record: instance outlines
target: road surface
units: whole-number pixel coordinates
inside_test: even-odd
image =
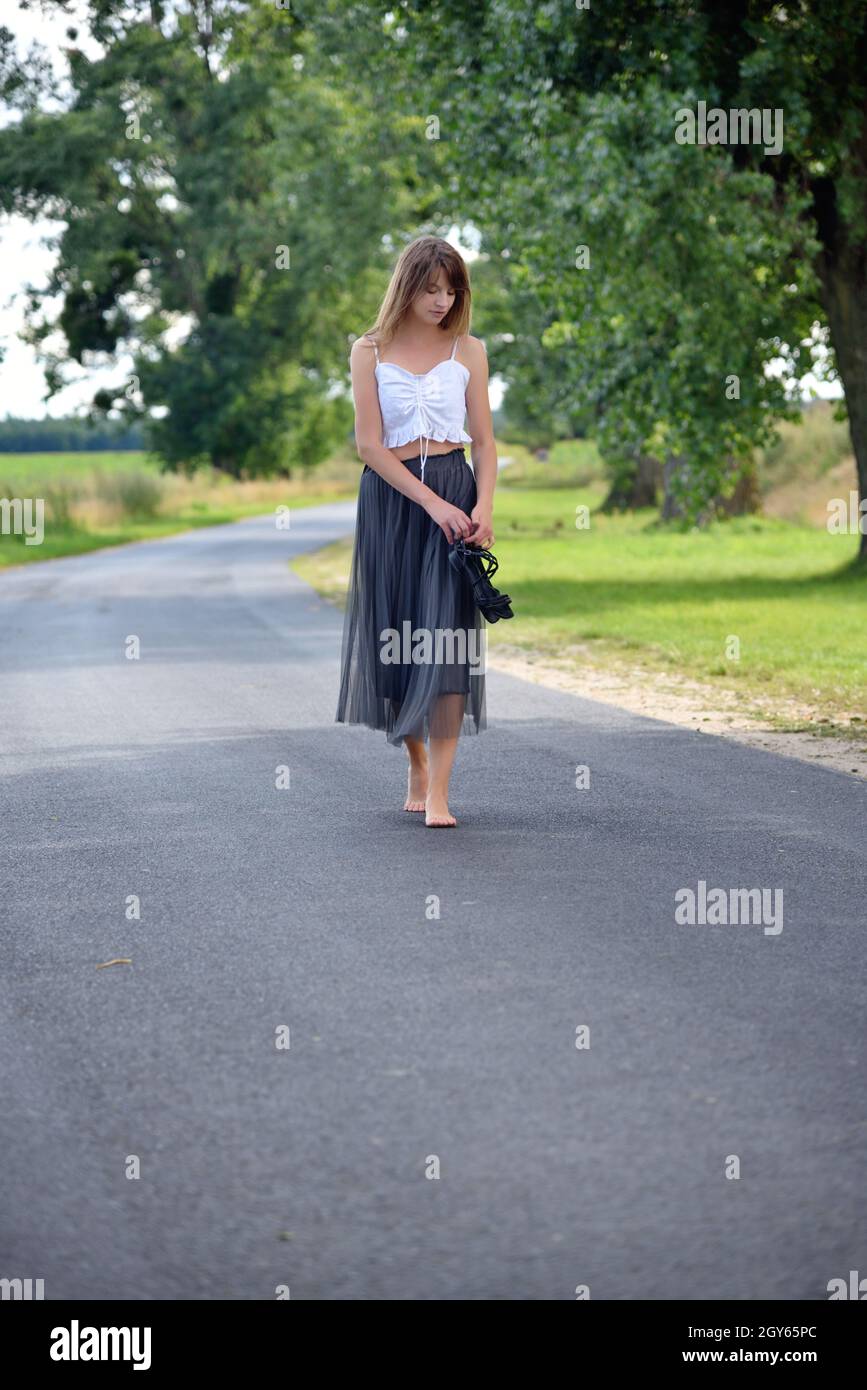
[[[272,1299],[281,1285],[297,1300],[573,1300],[580,1285],[595,1299],[826,1299],[828,1280],[867,1268],[864,789],[858,780],[490,672],[487,733],[462,742],[453,786],[458,830],[434,832],[403,810],[405,755],[372,731],[334,724],[341,616],[288,570],[289,557],[351,530],[352,503],[293,512],[289,534],[264,517],[0,574],[3,918],[0,1277],[44,1278],[47,1299]],[[697,886],[783,890],[783,927],[677,923],[677,892]]]

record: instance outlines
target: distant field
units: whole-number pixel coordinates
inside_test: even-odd
[[[0,535],[0,568],[62,556],[226,522],[269,511],[279,505],[303,507],[356,495],[360,464],[345,456],[320,467],[310,478],[238,482],[212,470],[201,470],[191,478],[160,472],[158,466],[142,452],[119,452],[0,455],[0,498],[44,498],[45,537],[41,545],[25,545],[22,536]]]
[[[32,479],[58,480],[80,478],[91,474],[95,469],[104,472],[133,472],[141,469],[158,474],[158,465],[152,462],[144,451],[125,451],[114,453],[107,451],[93,452],[64,452],[0,454],[0,479],[28,482]]]
[[[627,666],[639,659],[645,667],[679,673],[760,699],[772,718],[777,694],[807,701],[833,721],[867,713],[867,580],[845,569],[857,550],[857,539],[772,519],[736,519],[699,532],[677,533],[652,528],[653,512],[608,517],[592,510],[604,497],[603,489],[500,487],[496,493],[494,546],[501,568],[494,582],[513,596],[516,618],[488,628],[492,655],[500,642],[561,659],[575,647],[574,660]],[[333,601],[342,602],[349,566],[350,544],[344,541],[296,562],[295,570]],[[575,529],[576,506],[590,507],[590,529]],[[727,657],[727,642],[738,638],[740,659]]]

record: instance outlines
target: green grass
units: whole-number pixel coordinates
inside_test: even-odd
[[[504,585],[515,598],[528,630],[517,622],[514,640],[552,651],[571,641],[596,641],[637,652],[661,669],[676,669],[697,678],[741,683],[755,694],[769,684],[777,691],[812,701],[819,697],[863,707],[867,674],[867,629],[864,622],[867,579],[846,569],[857,548],[857,539],[777,521],[746,518],[715,524],[705,531],[682,533],[652,527],[653,512],[617,518],[592,513],[589,530],[575,530],[575,505],[600,499],[577,490],[562,496],[530,491],[514,497],[503,489],[496,506],[497,551]],[[730,635],[739,638],[740,660],[726,659],[726,642]]]
[[[502,443],[498,450],[500,457],[510,459],[508,466],[504,467],[500,476],[499,485],[504,488],[540,488],[587,487],[593,484],[602,485],[604,478],[604,465],[595,443],[591,440],[571,439],[556,442],[551,447],[545,460],[537,459],[530,450],[519,444]]]
[[[22,536],[0,534],[0,568],[80,553],[137,540],[150,539],[266,513],[281,503],[295,509],[355,496],[360,464],[342,456],[319,468],[309,479],[235,481],[212,470],[200,470],[192,478],[160,473],[158,465],[143,452],[119,452],[0,455],[0,498],[44,498],[44,539],[40,545],[26,545]]]
[[[774,520],[740,518],[687,534],[653,526],[655,512],[610,517],[591,511],[604,497],[601,489],[531,489],[498,487],[494,516],[499,572],[494,582],[513,597],[516,617],[488,628],[492,654],[499,643],[521,647],[544,657],[580,661],[669,672],[738,692],[775,717],[774,700],[783,695],[805,703],[833,722],[853,711],[864,715],[867,692],[867,577],[846,570],[857,549],[857,538]],[[345,584],[349,551],[345,543],[298,561],[295,568],[327,596],[338,601]],[[591,507],[590,529],[575,529],[576,506]],[[726,657],[728,638],[739,638],[740,660]]]

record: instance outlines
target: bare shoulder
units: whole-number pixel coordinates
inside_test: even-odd
[[[375,345],[374,340],[369,334],[362,334],[353,341],[350,351],[350,366],[375,360]]]
[[[466,334],[461,337],[456,355],[472,373],[479,372],[487,372],[487,352],[483,340],[470,334]]]

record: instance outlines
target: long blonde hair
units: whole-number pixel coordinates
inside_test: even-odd
[[[469,331],[471,319],[471,292],[467,267],[461,255],[444,239],[431,235],[423,235],[410,242],[400,254],[374,323],[366,332],[366,337],[374,339],[380,350],[392,339],[409,311],[413,300],[423,292],[436,268],[442,267],[455,294],[452,306],[438,325],[449,338],[459,336]]]

